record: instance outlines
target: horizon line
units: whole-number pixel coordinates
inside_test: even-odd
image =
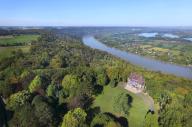
[[[0,27],[192,27],[192,26],[182,25],[184,26],[180,25],[176,26],[166,25],[168,26],[162,25],[164,26],[158,25],[160,26],[156,25],[152,26],[148,25],[0,25]]]

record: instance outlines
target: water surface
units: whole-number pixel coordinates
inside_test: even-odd
[[[137,55],[123,51],[121,51],[121,50],[109,47],[95,39],[93,36],[84,36],[83,39],[83,43],[88,46],[92,48],[102,50],[100,51],[105,51],[113,55],[129,62],[133,64],[138,65],[144,68],[155,71],[160,71],[164,73],[172,74],[178,76],[187,78],[192,79],[192,68],[166,63],[156,60],[152,59]]]
[[[140,33],[139,36],[150,38],[148,37],[157,37],[155,36],[159,34],[155,32],[156,33]]]
[[[192,41],[192,38],[185,38],[185,40]]]
[[[174,38],[172,39],[176,38],[179,38],[179,36],[172,34],[164,34],[163,37]]]

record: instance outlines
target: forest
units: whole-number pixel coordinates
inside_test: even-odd
[[[8,32],[3,30],[1,36],[12,36],[13,34],[22,35],[29,35],[33,34],[38,35],[38,39],[30,41],[29,49],[25,52],[20,49],[12,51],[10,54],[0,60],[0,126],[5,127],[131,127],[137,122],[142,127],[191,127],[192,123],[191,119],[192,117],[192,80],[161,73],[159,72],[153,72],[128,63],[104,52],[89,48],[83,44],[81,38],[86,28],[79,32],[71,28],[61,30],[48,29],[30,30],[12,30]],[[136,72],[144,76],[146,83],[146,91],[154,98],[156,108],[155,112],[145,111],[139,106],[140,109],[131,110],[135,104],[136,98],[133,94],[126,92],[119,87],[120,82],[126,82],[128,77],[132,72]],[[113,91],[118,93],[114,95],[114,103],[99,97],[104,95],[108,100],[107,95]],[[129,117],[138,110],[142,110],[143,121],[135,121],[140,114],[136,114],[135,118]],[[102,106],[111,104],[113,112],[104,111],[108,109]],[[93,27],[90,32],[94,31]],[[16,45],[20,46],[21,42]]]

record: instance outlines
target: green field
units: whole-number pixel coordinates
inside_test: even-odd
[[[11,54],[12,52],[17,50],[20,49],[24,52],[28,52],[30,48],[30,46],[11,46],[9,47],[0,47],[0,61],[4,58],[11,56]]]
[[[145,103],[144,103],[143,99],[132,93],[131,93],[124,89],[120,87],[112,88],[109,86],[105,86],[107,87],[104,87],[103,93],[96,97],[96,98],[93,104],[93,107],[100,107],[102,113],[103,112],[110,112],[116,115],[117,116],[119,116],[119,114],[113,110],[114,97],[123,92],[127,93],[132,96],[133,100],[131,109],[128,117],[124,116],[125,117],[128,119],[129,126],[132,127],[142,127],[143,125],[144,118],[148,110],[148,105]]]
[[[12,45],[13,46],[26,44],[34,40],[37,40],[39,36],[40,35],[19,35],[15,36],[0,36],[0,45],[3,46],[11,46]]]

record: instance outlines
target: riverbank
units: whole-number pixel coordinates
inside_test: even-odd
[[[123,51],[113,48],[107,46],[101,42],[100,42],[97,40],[92,36],[86,36],[84,37],[83,38],[83,43],[88,46],[92,48],[101,50],[120,58],[135,65],[137,65],[149,70],[155,71],[159,71],[163,73],[171,74],[176,76],[188,78],[188,79],[192,79],[192,69],[188,67],[180,66],[172,64],[166,63],[156,60],[147,58],[137,55]]]
[[[143,33],[144,35],[136,33],[135,34],[121,33],[112,33],[110,34],[103,34],[95,37],[99,40],[99,41],[111,47],[115,47],[116,48],[124,51],[129,52],[142,56],[158,60],[163,61],[167,63],[175,64],[190,67],[192,64],[192,43],[184,39],[176,38],[171,34],[164,34],[167,36],[161,35],[155,35],[158,33]]]

